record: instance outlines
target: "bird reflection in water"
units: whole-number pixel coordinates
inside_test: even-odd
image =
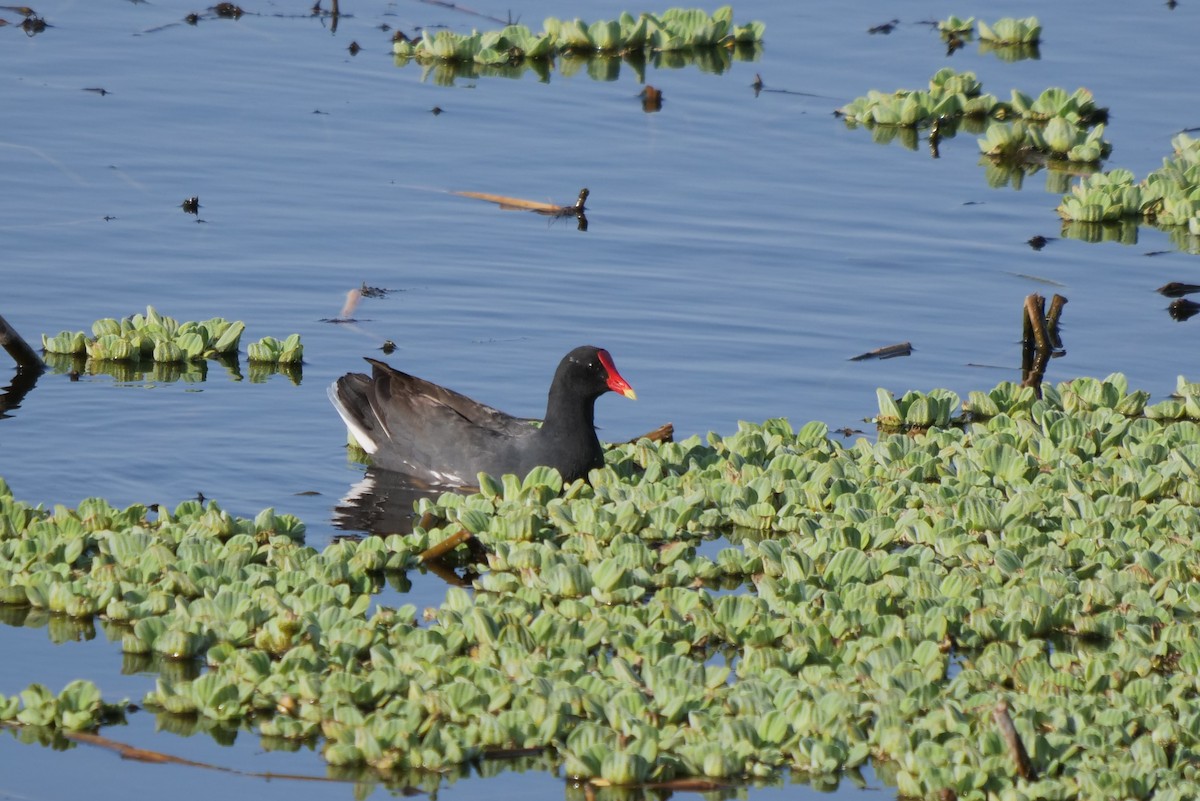
[[[415,510],[422,497],[433,501],[446,492],[469,494],[477,491],[476,487],[453,487],[428,483],[420,478],[399,472],[367,468],[363,478],[352,486],[333,511],[332,522],[335,527],[348,533],[343,538],[359,539],[365,536],[409,535],[422,522]],[[452,585],[469,587],[478,574],[471,566],[483,561],[483,551],[477,540],[472,537],[465,541],[467,548],[461,557],[447,553],[436,559],[422,559],[422,565]],[[434,525],[434,521],[425,520],[424,526]]]

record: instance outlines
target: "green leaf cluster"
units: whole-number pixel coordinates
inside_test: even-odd
[[[982,21],[977,22],[980,40],[999,45],[1035,45],[1039,43],[1042,29],[1036,16],[1021,19],[1013,18],[1003,18],[990,25]],[[973,16],[965,19],[952,15],[948,18],[937,22],[937,30],[944,35],[971,35],[976,29],[976,20]]]
[[[970,35],[974,31],[975,21],[975,17],[970,17],[962,19],[952,14],[949,18],[937,22],[937,30],[941,33],[945,35],[953,34],[958,35]]]
[[[52,337],[42,334],[43,349],[48,353],[79,355],[86,354],[88,358],[100,361],[131,361],[182,362],[216,357],[236,353],[245,324],[216,318],[202,322],[179,322],[173,318],[159,314],[152,306],[148,306],[145,315],[138,314],[118,320],[110,318],[94,321],[92,328],[93,337],[89,338],[82,332],[63,332]]]
[[[99,688],[90,681],[76,680],[69,683],[57,696],[43,685],[36,683],[30,685],[16,696],[8,697],[0,694],[0,722],[9,722],[31,727],[64,729],[70,731],[94,730],[103,724],[110,724],[123,721],[127,701],[111,704],[103,702]]]
[[[1073,125],[1080,127],[1089,127],[1103,121],[1107,114],[1106,110],[1095,105],[1094,97],[1090,91],[1082,87],[1069,94],[1062,88],[1054,87],[1045,90],[1035,99],[1016,90],[1012,91],[1008,109],[1011,114],[1026,120],[1040,122],[1048,122],[1056,118],[1061,118]]]
[[[672,8],[659,15],[644,13],[637,17],[625,12],[618,19],[587,23],[580,19],[566,20],[550,17],[543,22],[543,32],[535,33],[523,25],[509,25],[498,31],[459,34],[449,30],[425,31],[419,39],[394,44],[395,56],[422,61],[471,62],[484,65],[516,64],[528,60],[546,60],[561,56],[587,54],[625,54],[631,52],[675,52],[762,42],[764,23],[753,22],[740,26],[732,24],[732,6],[723,6],[711,14],[699,9]]]
[[[983,138],[979,140],[980,150],[986,155],[1006,159],[1020,158],[1029,153],[1045,154],[1050,157],[1080,164],[1096,164],[1111,153],[1111,144],[1103,139],[1105,124],[1098,124],[1090,131],[1080,128],[1068,121],[1065,117],[1056,116],[1050,118],[1043,124],[1019,121],[1012,124],[996,121],[989,124]]]
[[[958,72],[950,68],[942,68],[931,78],[928,90],[898,90],[889,94],[872,90],[839,109],[837,114],[842,115],[848,125],[921,127],[940,119],[955,120],[967,117],[984,117],[995,114],[1000,102],[994,96],[982,93],[982,86],[973,72]]]
[[[978,21],[979,53],[993,53],[1005,63],[1040,58],[1039,47],[1041,28],[1036,17],[1023,19],[1004,18],[990,25],[982,21]],[[972,39],[976,32],[976,20],[973,16],[966,19],[951,16],[947,19],[936,22],[936,27],[942,40],[950,46],[950,52],[962,46],[964,41]]]
[[[269,336],[247,346],[247,358],[251,362],[285,365],[293,365],[300,364],[303,359],[303,347],[298,334],[293,334],[281,341]]]
[[[145,315],[137,314],[121,319],[103,319],[93,322],[91,338],[83,332],[62,332],[53,336],[42,334],[42,344],[49,364],[55,368],[110,374],[121,380],[138,380],[150,370],[156,379],[166,382],[177,380],[203,381],[205,377],[204,361],[211,358],[235,360],[245,325],[241,321],[231,322],[219,317],[201,322],[179,322],[174,318],[160,314],[150,305]],[[300,365],[304,351],[297,333],[282,341],[267,337],[247,347],[250,361],[275,365]]]
[[[1119,169],[1086,177],[1065,196],[1057,209],[1063,220],[1091,223],[1112,221],[1130,218],[1167,228],[1181,228],[1192,236],[1200,236],[1200,139],[1194,139],[1186,133],[1180,133],[1172,141],[1174,155],[1165,159],[1162,167],[1152,172],[1138,183],[1130,171]]]
[[[1108,410],[1131,418],[1143,416],[1158,420],[1200,419],[1200,403],[1188,399],[1200,393],[1200,385],[1189,384],[1180,377],[1176,397],[1148,407],[1149,395],[1143,391],[1129,391],[1126,378],[1117,372],[1102,380],[1084,377],[1055,385],[1045,385],[1040,399],[1032,388],[1005,381],[987,393],[972,390],[966,403],[961,403],[959,396],[947,390],[937,389],[927,393],[909,391],[899,399],[883,388],[877,390],[879,413],[873,422],[887,430],[956,426],[960,427],[999,416],[1014,418],[1027,418],[1046,409],[1074,413]]]
[[[978,32],[981,40],[1003,45],[1035,45],[1039,43],[1042,29],[1037,17],[1030,17],[1024,18],[1003,18],[990,25],[981,20],[978,24]]]
[[[1109,154],[1112,146],[1103,139],[1105,110],[1095,106],[1091,93],[1082,88],[1070,94],[1060,88],[1049,88],[1035,99],[1013,89],[1010,102],[1001,101],[991,94],[985,94],[974,73],[943,68],[931,78],[928,90],[898,90],[890,94],[873,90],[837,110],[849,126],[919,128],[938,123],[942,134],[953,133],[957,124],[970,120],[986,121],[985,135],[978,143],[986,155],[1011,158],[1037,154],[1074,163],[1094,164]]]

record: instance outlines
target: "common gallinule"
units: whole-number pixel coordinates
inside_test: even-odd
[[[330,398],[358,444],[371,455],[374,467],[405,473],[427,481],[452,485],[475,484],[480,471],[496,476],[511,473],[523,476],[536,466],[555,467],[568,483],[586,475],[589,470],[603,465],[603,452],[594,428],[594,401],[609,389],[636,400],[635,392],[618,372],[607,350],[585,345],[572,350],[561,361],[551,382],[545,417],[540,427],[532,420],[514,417],[446,388],[404,373],[372,358],[365,359],[372,365],[372,376],[352,372],[338,379],[329,389]]]

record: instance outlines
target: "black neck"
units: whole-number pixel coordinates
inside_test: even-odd
[[[566,392],[556,385],[551,388],[542,429],[553,433],[587,431],[595,438],[594,413],[595,397],[587,397]]]

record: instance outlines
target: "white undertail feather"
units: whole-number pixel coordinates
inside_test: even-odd
[[[336,410],[347,426],[350,435],[361,449],[369,454],[374,454],[378,448],[378,444],[373,441],[368,433],[362,428],[343,404],[337,392],[337,383],[336,381],[328,388],[327,393]]]

